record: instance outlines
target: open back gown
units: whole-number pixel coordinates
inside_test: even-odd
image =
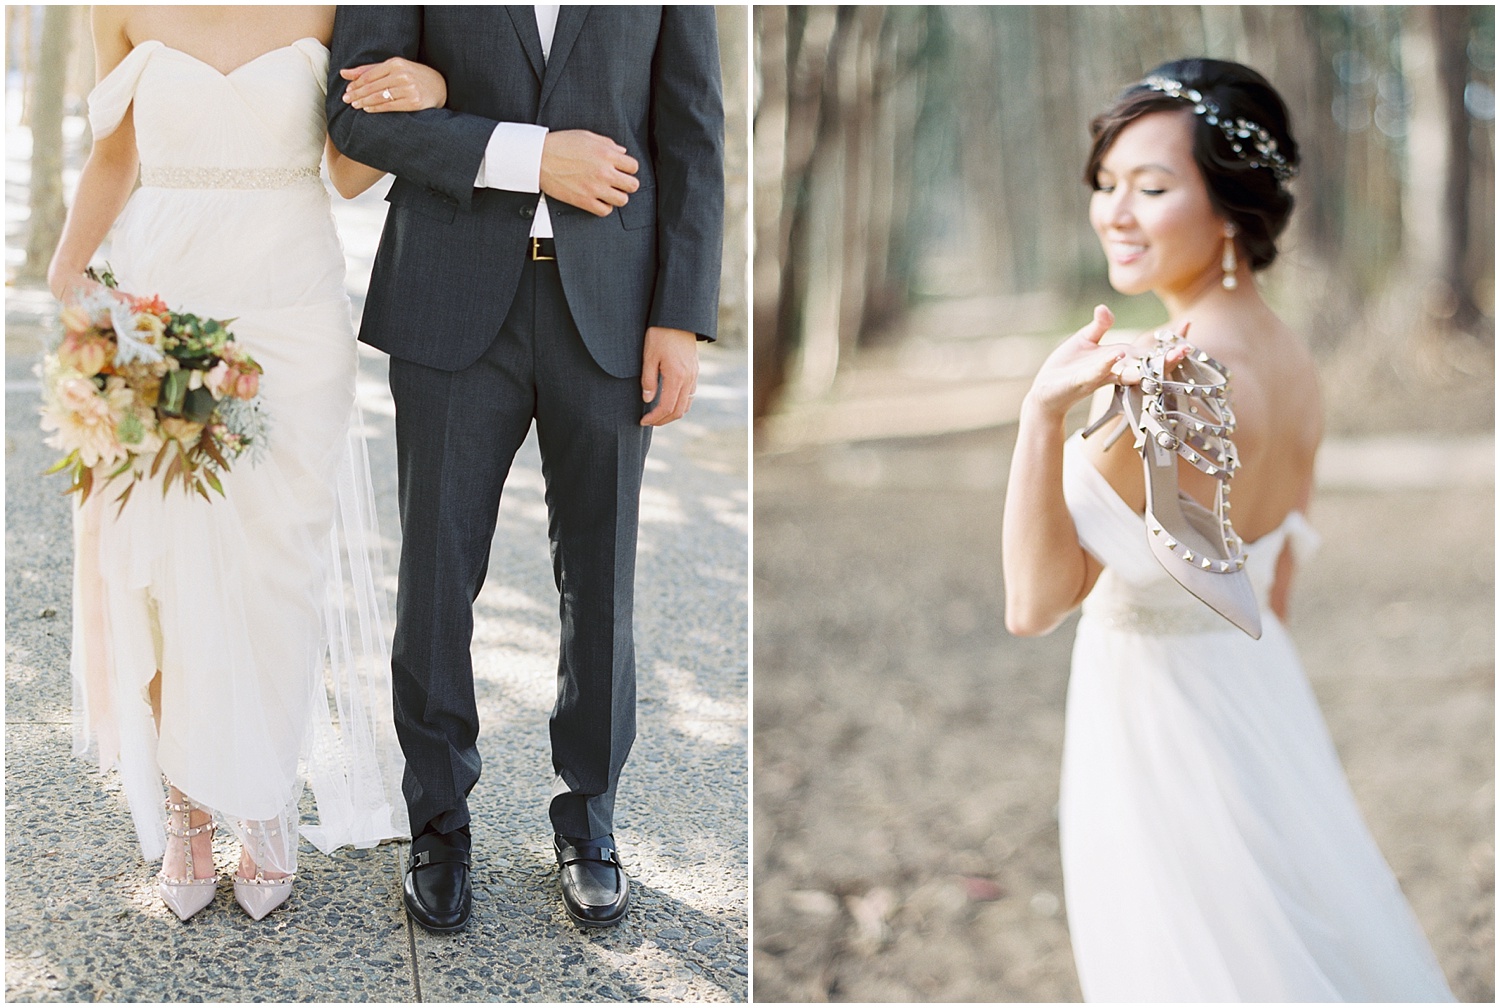
[[[1142,520],[1087,460],[1075,435],[1064,450],[1064,494],[1082,545],[1106,566],[1078,622],[1067,702],[1060,819],[1067,916],[1083,993],[1091,1001],[1444,1001],[1453,1000],[1421,929],[1362,820],[1292,642],[1265,602],[1278,556],[1286,544],[1305,556],[1317,539],[1300,513],[1292,513],[1279,529],[1247,545],[1247,569],[1261,601],[1264,636],[1254,641],[1176,585],[1151,552]]]

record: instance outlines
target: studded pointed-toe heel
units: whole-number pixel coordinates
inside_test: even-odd
[[[1229,483],[1240,462],[1229,435],[1234,431],[1234,417],[1228,402],[1229,369],[1194,347],[1168,377],[1165,362],[1168,354],[1180,344],[1180,337],[1168,330],[1157,334],[1157,347],[1141,360],[1142,377],[1139,386],[1120,386],[1106,414],[1083,434],[1087,438],[1115,413],[1124,413],[1126,420],[1109,439],[1130,428],[1143,461],[1146,493],[1145,521],[1152,554],[1181,586],[1252,638],[1262,635],[1259,606],[1245,567],[1244,543],[1234,531],[1229,516]],[[1179,491],[1178,458],[1218,481],[1211,510]]]
[[[293,877],[289,875],[283,878],[267,879],[258,870],[255,878],[245,878],[236,874],[233,881],[236,900],[244,911],[253,919],[259,921],[287,900],[291,893]]]
[[[255,848],[252,856],[255,867],[254,877],[246,877],[237,871],[233,879],[233,887],[236,900],[244,911],[254,920],[259,921],[285,902],[290,897],[295,874],[290,874],[276,878],[266,878],[261,865],[265,857],[264,837],[267,830],[277,828],[260,822],[241,822],[241,827],[251,839]]]
[[[218,825],[211,819],[206,823],[193,827],[191,820],[193,811],[208,811],[184,796],[182,802],[175,802],[169,797],[165,802],[168,818],[165,828],[171,840],[181,840],[185,856],[184,878],[178,878],[167,875],[165,869],[157,876],[157,891],[160,898],[184,922],[212,902],[216,892],[217,874],[204,878],[196,878],[191,838],[207,833],[211,838]]]

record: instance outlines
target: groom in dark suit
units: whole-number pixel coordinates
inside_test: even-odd
[[[714,338],[723,220],[722,105],[715,19],[712,7],[600,6],[339,7],[330,64],[329,131],[339,151],[396,175],[359,338],[391,354],[403,537],[392,665],[396,724],[408,764],[403,784],[415,840],[403,894],[411,916],[432,931],[461,929],[470,914],[468,794],[481,773],[471,657],[472,607],[484,581],[502,487],[514,455],[535,420],[542,461],[562,625],[557,700],[550,724],[556,778],[550,807],[564,906],[576,923],[599,926],[617,923],[629,904],[629,885],[612,837],[616,784],[635,735],[635,688],[632,615],[639,490],[651,429],[685,413],[697,379],[696,340]],[[447,80],[446,108],[373,115],[345,103],[347,71],[398,56],[433,67]]]

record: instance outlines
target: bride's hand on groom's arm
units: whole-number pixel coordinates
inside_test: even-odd
[[[368,113],[410,112],[443,107],[447,97],[446,81],[440,73],[431,67],[400,57],[392,57],[381,62],[365,64],[340,70],[339,75],[349,82],[342,96],[343,102]],[[384,177],[385,170],[366,165],[343,154],[335,144],[331,135],[326,147],[330,178],[338,192],[346,198],[354,198]]]
[[[362,65],[341,70],[340,75],[349,82],[342,99],[355,108],[374,113],[393,112],[409,112],[445,106],[447,96],[446,81],[438,71],[425,65],[400,57],[393,57],[380,63]]]

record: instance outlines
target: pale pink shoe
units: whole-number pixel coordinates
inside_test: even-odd
[[[212,837],[217,825],[211,818],[206,824],[195,827],[191,826],[191,814],[194,810],[207,811],[184,796],[181,804],[173,802],[170,797],[165,802],[168,818],[165,828],[168,836],[182,839],[185,856],[185,878],[175,878],[165,874],[165,863],[157,878],[157,891],[160,898],[183,922],[212,902],[216,894],[217,874],[201,879],[196,877],[192,847],[192,837],[207,833]],[[182,825],[178,827],[176,818],[180,813]]]
[[[260,921],[273,910],[287,901],[290,896],[295,875],[291,874],[278,878],[265,878],[259,863],[262,858],[254,858],[255,874],[253,878],[244,877],[237,871],[233,878],[234,893],[237,901],[244,911],[254,920]],[[255,841],[256,853],[260,855],[262,846],[261,840],[266,824],[257,822],[241,822],[241,826]]]
[[[1157,334],[1157,348],[1140,359],[1140,385],[1117,385],[1110,406],[1100,418],[1081,432],[1085,439],[1118,413],[1126,418],[1106,440],[1105,448],[1130,428],[1143,461],[1146,496],[1145,522],[1150,550],[1168,574],[1187,591],[1252,638],[1260,639],[1262,628],[1258,601],[1247,571],[1244,544],[1230,523],[1228,494],[1231,479],[1239,466],[1237,451],[1229,437],[1236,423],[1228,399],[1229,369],[1193,346],[1168,376],[1166,360],[1182,342],[1177,334],[1166,329]],[[1209,509],[1179,492],[1179,458],[1218,482],[1213,509]]]
[[[234,895],[238,903],[251,918],[258,921],[287,900],[291,893],[293,876],[276,879],[268,879],[261,876],[258,871],[256,878],[248,879],[236,875],[233,880]]]

